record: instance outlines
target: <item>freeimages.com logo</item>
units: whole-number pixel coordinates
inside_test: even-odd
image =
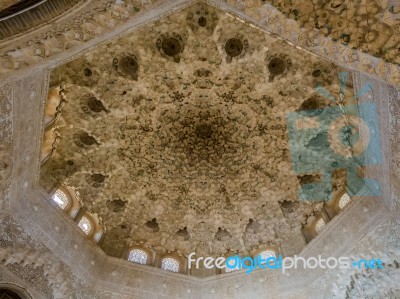
[[[292,166],[297,175],[320,175],[320,181],[302,185],[299,196],[300,200],[329,200],[332,193],[332,173],[338,169],[347,169],[347,193],[351,196],[357,195],[368,196],[378,196],[380,192],[379,184],[376,180],[359,177],[359,169],[366,166],[380,164],[382,159],[378,126],[378,120],[375,103],[364,103],[352,106],[343,106],[348,73],[340,73],[340,98],[336,99],[325,88],[318,86],[316,91],[331,101],[339,103],[338,106],[287,113],[287,120]],[[369,83],[361,89],[356,98],[372,89]]]

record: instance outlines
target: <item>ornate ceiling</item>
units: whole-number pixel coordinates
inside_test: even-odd
[[[317,29],[326,36],[331,38],[354,49],[359,49],[376,57],[380,57],[389,62],[400,64],[400,23],[399,21],[400,5],[397,1],[357,0],[348,1],[342,0],[272,0],[271,4],[276,7],[288,17],[296,20],[302,28]]]
[[[282,41],[205,4],[197,4],[138,30],[93,48],[79,58],[52,70],[50,86],[61,86],[64,97],[53,129],[58,137],[52,157],[41,166],[41,184],[49,193],[62,183],[76,190],[85,207],[100,217],[106,230],[105,237],[101,246],[108,255],[120,256],[127,245],[143,241],[161,252],[177,250],[186,254],[192,252],[215,255],[223,254],[230,249],[246,253],[258,245],[271,244],[281,245],[283,251],[292,254],[298,253],[305,245],[301,232],[302,225],[322,208],[322,203],[299,202],[298,197],[299,186],[308,178],[299,177],[292,171],[285,118],[287,113],[334,104],[320,97],[315,91],[316,84],[321,84],[337,97],[339,92],[338,77],[339,69],[334,65]],[[334,181],[334,188],[344,183],[339,173]],[[353,92],[348,87],[348,99]]]
[[[97,0],[62,17],[63,21],[50,23],[37,30],[12,39],[7,47],[0,45],[0,113],[2,121],[0,132],[0,196],[0,273],[1,287],[22,286],[33,298],[64,297],[101,298],[120,297],[150,298],[233,298],[280,297],[285,298],[365,296],[386,297],[398,294],[398,265],[399,223],[398,219],[400,147],[398,140],[400,112],[399,91],[386,82],[400,82],[395,75],[396,65],[351,49],[339,42],[319,38],[315,30],[298,31],[298,24],[282,15],[274,16],[275,10],[265,1],[231,1],[232,6],[217,0],[208,2],[236,16],[240,16],[278,35],[270,37],[233,20],[226,26],[228,15],[219,12],[212,36],[207,34],[201,25],[210,19],[187,19],[188,9],[166,20],[165,15],[189,4],[186,0],[119,1],[105,10],[107,0]],[[43,133],[43,102],[46,98],[49,68],[71,62],[53,71],[51,85],[63,84],[64,101],[56,122],[45,129],[55,128],[54,156],[43,165],[41,185],[49,190],[64,182],[78,190],[85,207],[101,216],[108,232],[103,247],[107,253],[118,256],[124,243],[144,241],[163,251],[176,248],[186,252],[193,248],[216,255],[229,247],[245,251],[258,242],[282,242],[282,253],[287,256],[298,252],[304,245],[297,233],[302,221],[321,207],[289,200],[296,190],[286,190],[272,184],[260,170],[247,162],[239,170],[255,177],[257,195],[243,201],[231,191],[236,189],[230,183],[224,185],[236,214],[221,213],[211,205],[203,215],[198,208],[175,207],[165,198],[151,201],[149,196],[136,197],[141,189],[143,194],[155,185],[155,194],[168,177],[154,179],[143,156],[126,155],[126,161],[142,159],[142,176],[131,176],[133,162],[126,162],[114,154],[122,145],[122,131],[129,141],[137,133],[143,140],[131,142],[146,150],[150,141],[151,134],[157,131],[162,108],[173,112],[182,109],[190,120],[185,138],[198,141],[194,147],[200,153],[206,139],[213,140],[215,132],[228,132],[227,123],[242,129],[235,138],[226,133],[232,143],[244,139],[239,148],[252,142],[254,134],[244,138],[243,131],[255,132],[253,124],[247,130],[227,113],[239,107],[247,113],[251,110],[256,123],[268,122],[260,143],[270,141],[277,124],[266,121],[261,111],[262,95],[271,95],[274,107],[265,108],[277,115],[286,115],[278,109],[290,111],[327,105],[326,101],[312,99],[317,81],[335,92],[336,74],[329,79],[326,71],[339,72],[334,66],[320,62],[321,68],[313,69],[316,59],[277,41],[276,36],[348,66],[368,73],[353,72],[355,91],[372,81],[373,90],[360,97],[360,101],[377,103],[383,155],[382,167],[366,168],[366,177],[379,177],[383,192],[379,198],[356,198],[302,251],[301,256],[350,256],[356,260],[377,256],[383,257],[386,270],[377,272],[361,269],[338,270],[317,268],[310,272],[300,268],[281,276],[273,271],[255,271],[251,276],[239,272],[203,280],[193,276],[172,275],[160,269],[143,266],[107,256],[57,207],[53,205],[37,184],[40,149],[39,141]],[[244,73],[245,81],[237,90],[227,83],[224,89],[237,91],[225,111],[214,107],[204,126],[174,100],[166,104],[162,103],[161,96],[172,98],[173,91],[180,91],[180,85],[155,84],[156,72],[168,73],[175,83],[180,77],[191,83],[192,94],[181,100],[198,112],[207,109],[195,107],[194,90],[203,91],[214,105],[224,105],[216,94],[224,88],[215,83],[221,77],[239,78],[235,71]],[[182,37],[183,49],[178,56],[160,58],[171,47],[157,48],[157,39],[165,32],[176,32]],[[215,45],[221,62],[213,68],[208,60],[193,59],[199,54],[193,45],[201,38],[210,54],[209,46]],[[236,36],[230,33],[238,28],[246,34],[248,46],[234,42],[231,53],[246,51],[244,56],[226,57],[225,42]],[[138,126],[144,122],[142,115],[136,122],[137,129],[117,126],[118,121],[126,124],[128,119],[116,115],[138,115],[140,111],[152,120],[150,133]],[[270,74],[290,63],[271,64],[275,53],[289,55],[291,65],[288,71],[276,76],[269,82]],[[130,102],[136,92],[157,100],[156,110],[145,109],[149,101],[141,99],[137,105],[123,103],[124,89]],[[267,161],[275,159],[274,154],[283,153],[286,141],[274,153],[247,149],[248,156],[260,155]],[[196,163],[204,162],[198,172],[213,168],[205,156],[195,155]],[[215,130],[211,123],[216,110],[226,121]],[[98,47],[93,46],[129,31],[131,35]],[[133,190],[117,189],[123,181],[140,186]],[[181,152],[159,152],[166,161]],[[247,97],[251,92],[243,92],[243,86],[251,86],[255,81],[251,101]],[[147,20],[161,17],[165,18],[155,25],[147,24]],[[115,93],[110,95],[101,90],[103,82]],[[220,202],[218,188],[208,192]],[[203,77],[196,75],[197,65],[201,63]],[[310,178],[289,179],[295,185]],[[107,124],[106,129],[95,131],[100,122]],[[139,3],[140,11],[130,9],[133,2]],[[182,125],[171,122],[170,128],[181,129]],[[116,196],[109,196],[113,181]],[[149,161],[155,161],[153,152],[148,152]],[[110,149],[110,159],[105,155],[107,144]],[[294,94],[288,86],[301,88]],[[85,94],[95,95],[91,99],[83,100]],[[216,144],[208,152],[218,153]],[[279,203],[278,196],[290,198]],[[136,59],[120,59],[135,54]],[[190,22],[199,29],[192,32]],[[142,29],[134,34],[130,28],[138,28]],[[275,136],[285,139],[288,133]],[[388,81],[375,80],[372,75]],[[279,179],[280,168],[274,172]],[[125,41],[132,39],[134,47]],[[150,27],[158,31],[150,34]],[[343,183],[336,179],[335,186]]]

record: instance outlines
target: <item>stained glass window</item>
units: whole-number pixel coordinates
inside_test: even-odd
[[[339,202],[339,208],[342,209],[348,204],[350,200],[350,196],[346,193],[344,193],[340,199]]]
[[[130,251],[128,259],[129,261],[140,264],[146,264],[148,259],[148,255],[145,251],[138,249],[134,249]]]
[[[61,209],[65,209],[69,202],[69,200],[65,193],[60,190],[57,190],[52,197],[52,199]]]
[[[91,232],[92,228],[92,225],[89,219],[85,216],[83,216],[79,222],[78,225],[87,235]]]
[[[319,233],[324,227],[325,226],[325,222],[323,218],[320,218],[317,222],[315,226],[315,230]]]
[[[179,268],[180,262],[173,258],[163,258],[162,261],[161,268],[170,271],[175,272],[179,272]]]

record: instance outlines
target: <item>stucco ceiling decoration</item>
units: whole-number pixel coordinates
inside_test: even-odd
[[[252,0],[239,1],[233,0],[225,0],[228,3],[263,25],[269,30],[288,40],[330,59],[333,55],[334,60],[382,78],[383,73],[391,74],[385,79],[390,83],[398,85],[400,78],[400,51],[399,47],[400,37],[400,5],[398,1],[392,0],[383,1],[371,0],[339,0],[335,1],[321,0],[293,0],[289,1],[281,0],[262,1]],[[275,7],[277,11],[269,10],[268,6]]]
[[[105,0],[99,0],[94,2],[90,2],[63,17],[63,22],[52,22],[16,39],[12,39],[0,44],[0,77],[7,78],[20,74],[23,69],[31,69],[40,64],[53,65],[58,62],[71,58],[74,54],[88,48],[88,42],[106,41],[110,36],[116,36],[132,25],[146,21],[146,16],[158,16],[161,11],[167,12],[179,9],[195,1],[187,1],[181,0],[172,2],[162,1],[146,1],[132,0],[118,1],[112,4]],[[383,58],[373,57],[368,53],[373,53],[373,49],[383,49],[382,38],[376,38],[373,32],[368,36],[368,43],[354,50],[341,40],[333,41],[334,36],[325,37],[323,33],[318,34],[314,29],[300,27],[300,23],[298,23],[278,10],[267,1],[225,1],[229,4],[216,0],[207,2],[244,19],[297,45],[333,61],[370,74],[396,85],[400,85],[400,66],[394,63],[385,62]],[[393,29],[393,38],[398,37],[398,16],[396,2],[386,5],[378,5],[386,8],[378,13],[379,20]],[[375,27],[371,27],[371,31],[380,32],[379,21]],[[366,19],[361,15],[354,15],[355,19]],[[307,5],[315,15],[313,5]],[[390,47],[392,55],[397,50]],[[341,5],[349,8],[352,5]],[[384,39],[390,35],[385,33]],[[395,57],[388,60],[395,61]],[[362,52],[366,49],[367,53]]]
[[[316,106],[334,105],[323,100],[315,92],[316,84],[323,84],[334,96],[339,94],[338,75],[339,69],[333,65],[294,47],[205,4],[197,4],[113,41],[95,47],[80,58],[59,67],[51,73],[51,86],[61,86],[65,100],[59,108],[60,113],[54,126],[59,138],[52,157],[41,168],[41,185],[49,192],[62,183],[77,190],[86,208],[101,217],[106,229],[105,238],[102,247],[109,255],[120,256],[126,245],[137,242],[145,242],[159,251],[178,250],[186,254],[195,251],[210,254],[223,254],[230,249],[246,253],[259,244],[282,244],[282,249],[293,254],[305,247],[300,231],[307,218],[321,210],[322,203],[299,202],[297,198],[300,185],[305,179],[292,172],[285,121],[286,113]],[[343,177],[338,173],[333,187],[344,184]],[[352,91],[350,87],[346,99],[351,98]]]
[[[278,0],[272,0],[271,4],[279,9],[286,16],[295,20],[300,26],[310,31],[316,29],[325,36],[329,37],[353,49],[359,49],[376,57],[381,57],[385,60],[392,63],[400,64],[400,5],[397,1],[357,0],[335,0],[331,1],[327,0],[294,0],[290,1]],[[250,10],[260,4],[258,1],[244,1],[246,7]]]

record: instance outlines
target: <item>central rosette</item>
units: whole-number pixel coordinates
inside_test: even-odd
[[[209,124],[201,124],[196,127],[196,133],[197,137],[204,139],[210,139],[212,135],[212,126]]]
[[[235,110],[234,105],[229,108],[222,104],[216,101],[197,105],[180,105],[174,109],[166,111],[160,119],[160,125],[156,133],[161,139],[160,145],[164,146],[163,153],[163,157],[167,160],[173,159],[175,164],[180,166],[179,175],[185,175],[189,174],[203,175],[214,178],[236,173],[239,169],[248,159],[245,153],[244,149],[254,125],[250,119],[246,116],[250,111],[246,113],[242,110]],[[202,107],[200,106],[207,106],[207,110]]]

